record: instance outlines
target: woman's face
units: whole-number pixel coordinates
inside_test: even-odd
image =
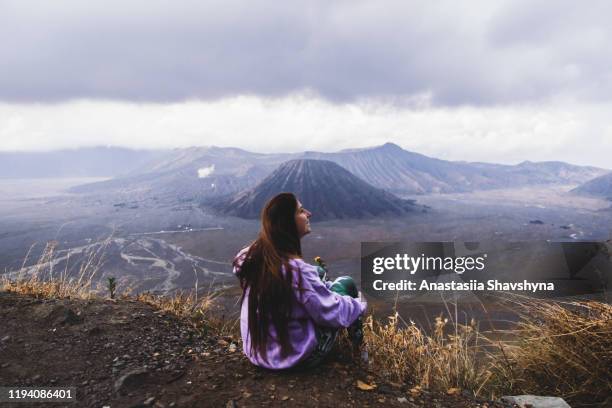
[[[301,202],[298,199],[297,213],[296,211],[295,220],[299,236],[301,238],[311,232],[309,220],[312,214],[302,206]]]

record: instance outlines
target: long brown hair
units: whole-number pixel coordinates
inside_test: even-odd
[[[286,356],[292,351],[289,340],[288,325],[292,310],[292,292],[293,272],[289,264],[289,259],[302,256],[299,236],[295,218],[298,207],[298,200],[293,193],[280,193],[267,202],[261,213],[261,228],[258,238],[251,244],[243,262],[237,257],[234,262],[243,292],[241,300],[242,305],[248,288],[248,331],[251,338],[251,351],[265,359],[265,353],[270,323],[275,328],[281,348],[281,355]],[[298,289],[301,284],[298,276]]]

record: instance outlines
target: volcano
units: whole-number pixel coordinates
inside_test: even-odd
[[[243,218],[258,218],[267,200],[281,192],[293,192],[307,209],[313,213],[312,221],[336,219],[365,218],[379,216],[401,215],[421,209],[413,200],[403,200],[388,192],[370,185],[334,162],[323,160],[302,159],[289,161],[282,164],[258,185],[251,189],[242,192],[212,206],[222,213]]]

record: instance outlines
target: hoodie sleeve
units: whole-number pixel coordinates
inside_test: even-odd
[[[239,270],[243,263],[250,247],[246,247],[239,251],[235,258],[234,257],[235,264],[233,267],[233,274],[236,275],[238,274]]]
[[[319,278],[316,267],[308,264],[299,259],[296,263],[300,271],[302,283],[302,290],[298,300],[304,307],[311,318],[319,325],[336,328],[349,326],[366,310],[367,304],[349,296],[342,296],[329,290]]]

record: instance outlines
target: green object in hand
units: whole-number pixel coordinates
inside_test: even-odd
[[[327,267],[325,263],[320,256],[318,256],[314,258],[317,267],[317,271],[320,279],[324,282],[327,281],[327,274],[328,272]]]

